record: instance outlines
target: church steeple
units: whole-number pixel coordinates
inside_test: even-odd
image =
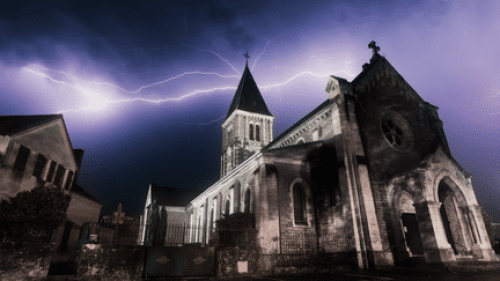
[[[268,116],[272,116],[256,84],[248,67],[248,64],[246,64],[242,77],[240,81],[231,105],[230,105],[226,119],[237,109],[249,112],[263,114]]]
[[[245,68],[234,97],[229,108],[226,119],[222,125],[222,141],[221,164],[221,177],[223,177],[253,154],[272,141],[273,121],[273,116],[268,109],[266,104],[248,67],[248,54],[245,54],[246,60]]]

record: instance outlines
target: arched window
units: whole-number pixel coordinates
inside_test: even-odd
[[[305,209],[306,211],[305,204],[305,193],[303,188],[301,184],[298,183],[294,185],[293,189],[293,193],[294,215],[294,219],[296,224],[305,224],[306,222]]]
[[[245,191],[244,198],[244,213],[250,213],[251,194],[250,189],[248,189]]]
[[[230,213],[230,200],[228,199],[226,201],[225,208],[225,212],[226,218]]]
[[[254,129],[254,125],[252,124],[250,124],[249,127],[249,138],[250,140],[254,140],[254,131],[253,133]]]
[[[259,125],[255,125],[255,132],[256,136],[255,137],[256,141],[260,141],[260,127]]]

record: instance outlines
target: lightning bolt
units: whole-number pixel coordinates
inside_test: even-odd
[[[267,85],[259,88],[264,89],[266,89],[284,86],[285,85],[302,76],[307,75],[314,76],[320,78],[328,77],[331,75],[329,74],[316,74],[309,71],[304,71],[293,76],[287,80],[283,82],[269,85]]]
[[[257,57],[254,61],[252,67],[252,69],[251,69],[253,73],[256,64],[259,59],[264,53],[265,52],[268,45],[271,41],[270,39],[269,41],[267,41],[263,49],[263,50]]]
[[[233,69],[237,74],[241,76],[241,74],[229,61],[225,59],[219,54],[213,51],[209,50],[205,50],[193,45],[183,44],[185,46],[191,47],[196,49],[202,52],[207,52],[211,53],[216,56],[223,61]]]
[[[221,116],[220,118],[210,121],[206,123],[201,123],[195,125],[198,125],[203,126],[212,124],[219,121],[227,116],[225,115]]]
[[[108,104],[115,104],[133,102],[139,101],[149,103],[158,104],[168,102],[178,102],[182,100],[190,97],[199,95],[204,94],[210,94],[219,91],[236,90],[236,87],[216,87],[214,88],[198,90],[193,91],[187,94],[182,95],[178,97],[172,97],[159,99],[155,99],[138,97],[123,99],[112,100],[108,100],[104,106]],[[76,112],[90,110],[94,110],[92,111],[98,110],[103,108],[97,108],[92,107],[82,107],[78,109],[72,109],[60,111],[58,113]]]
[[[197,75],[195,74],[204,75],[214,75],[223,78],[232,78],[239,79],[239,76],[235,75],[225,75],[213,72],[203,72],[199,71],[185,72],[167,79],[139,87],[138,89],[133,91],[125,89],[108,82],[102,82],[90,81],[84,80],[73,75],[62,71],[55,71],[44,68],[45,70],[54,72],[59,73],[71,78],[80,82],[97,85],[106,85],[124,92],[131,94],[138,94],[142,90],[175,80],[187,75]],[[43,73],[38,72],[30,68],[24,67],[23,69],[29,72],[49,79],[54,82],[59,83],[65,84],[74,88],[75,87],[68,83],[63,81],[57,80]],[[77,88],[77,89],[81,90],[81,88]]]

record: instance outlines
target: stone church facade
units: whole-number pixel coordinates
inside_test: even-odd
[[[378,47],[370,43],[374,51],[369,63],[363,65],[363,71],[351,82],[331,75],[327,84],[328,99],[279,136],[273,140],[273,118],[264,101],[247,65],[237,89],[222,128],[221,179],[184,206],[185,223],[195,227],[186,234],[188,243],[207,243],[213,235],[214,223],[224,214],[247,212],[255,214],[260,246],[263,254],[284,253],[283,239],[292,235],[306,235],[316,238],[314,247],[325,252],[353,252],[360,268],[394,266],[414,257],[429,263],[450,263],[466,260],[493,261],[497,259],[491,247],[479,206],[471,182],[471,177],[452,157],[436,107],[423,100],[386,59],[378,54]],[[345,245],[339,247],[328,243],[334,239],[344,239]]]

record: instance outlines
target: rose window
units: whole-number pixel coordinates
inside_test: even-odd
[[[382,121],[382,130],[385,137],[389,142],[392,146],[397,147],[399,148],[403,146],[404,142],[405,139],[403,130],[391,119],[386,119]]]

